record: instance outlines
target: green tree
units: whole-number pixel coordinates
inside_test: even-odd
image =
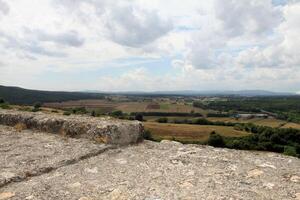
[[[35,104],[34,102],[34,107],[35,109],[39,109],[42,105],[42,103],[40,102],[36,102]]]
[[[139,113],[138,112],[135,116],[135,120],[142,121],[143,121],[143,115]]]
[[[215,132],[214,130],[210,135],[210,136],[208,140],[208,145],[210,145],[216,147],[224,147],[225,145],[225,144],[224,140],[222,136],[216,133]]]

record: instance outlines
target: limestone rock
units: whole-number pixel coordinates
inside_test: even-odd
[[[137,121],[130,121],[113,119],[104,117],[100,118],[84,116],[64,116],[56,114],[50,114],[25,112],[10,110],[6,110],[0,109],[0,124],[20,127],[24,130],[24,127],[31,129],[36,129],[42,131],[54,133],[72,137],[81,138],[87,138],[92,139],[98,142],[111,144],[126,145],[132,143],[137,143],[142,137],[143,131],[143,127],[141,123]]]

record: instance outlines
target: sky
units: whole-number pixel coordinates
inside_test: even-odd
[[[159,91],[192,90],[204,91],[209,90],[238,90],[251,89],[292,92],[300,92],[300,0],[208,0],[204,1],[194,0],[61,0],[0,0],[0,85],[18,86],[32,89],[77,91],[86,90],[111,91]]]

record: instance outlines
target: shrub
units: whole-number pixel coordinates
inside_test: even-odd
[[[193,123],[195,124],[204,125],[209,125],[214,124],[208,120],[204,118],[200,118],[196,119]]]
[[[88,112],[85,107],[75,107],[77,108],[73,108],[72,111],[73,114],[84,114],[88,113]]]
[[[165,118],[160,118],[156,120],[157,122],[162,123],[168,123],[168,118],[167,118],[163,117]]]
[[[15,131],[21,132],[23,130],[27,129],[27,125],[23,123],[18,123],[13,127],[17,130]]]
[[[25,107],[21,106],[23,107],[18,108],[18,110],[23,111],[31,112],[33,110],[29,107]]]
[[[143,134],[143,138],[147,140],[153,140],[151,133],[149,130],[145,130]]]
[[[37,103],[34,103],[34,109],[39,109],[42,105],[43,104],[39,102],[35,102]]]
[[[221,135],[217,134],[213,131],[210,135],[209,139],[208,140],[208,145],[209,145],[216,147],[224,147],[225,145],[225,143],[223,137]]]
[[[138,112],[135,116],[135,120],[142,121],[143,121],[143,115],[139,113]]]
[[[10,107],[9,103],[5,102],[7,103],[4,103],[0,104],[0,108],[5,109],[11,109],[11,105]]]
[[[35,107],[30,111],[35,112],[37,112],[41,110],[39,108],[35,108]]]
[[[66,111],[62,114],[68,116],[72,114],[70,113],[72,112]]]
[[[296,148],[291,146],[285,146],[284,149],[284,154],[286,155],[293,156],[297,156]]]
[[[115,110],[117,111],[113,111],[111,114],[111,116],[118,117],[122,116],[123,114],[124,113],[120,110]]]
[[[6,103],[5,102],[3,98],[0,98],[0,104]]]

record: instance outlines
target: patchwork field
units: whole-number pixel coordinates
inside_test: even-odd
[[[193,111],[197,113],[205,114],[208,112],[200,108],[196,108],[191,105],[187,105],[182,103],[160,102],[153,102],[149,101],[139,102],[122,102],[103,100],[79,100],[77,101],[71,101],[52,103],[45,103],[44,106],[54,108],[66,108],[81,107],[85,107],[89,109],[96,109],[103,110],[103,112],[110,112],[116,110],[120,110],[126,113],[135,112],[168,112],[189,113]]]
[[[239,137],[249,135],[249,133],[242,131],[238,131],[231,127],[220,126],[200,125],[175,124],[174,124],[150,122],[146,122],[144,123],[145,129],[150,131],[153,138],[157,140],[168,139],[173,139],[184,142],[205,142],[208,138],[211,132],[214,131],[219,134],[225,136],[235,137]]]

